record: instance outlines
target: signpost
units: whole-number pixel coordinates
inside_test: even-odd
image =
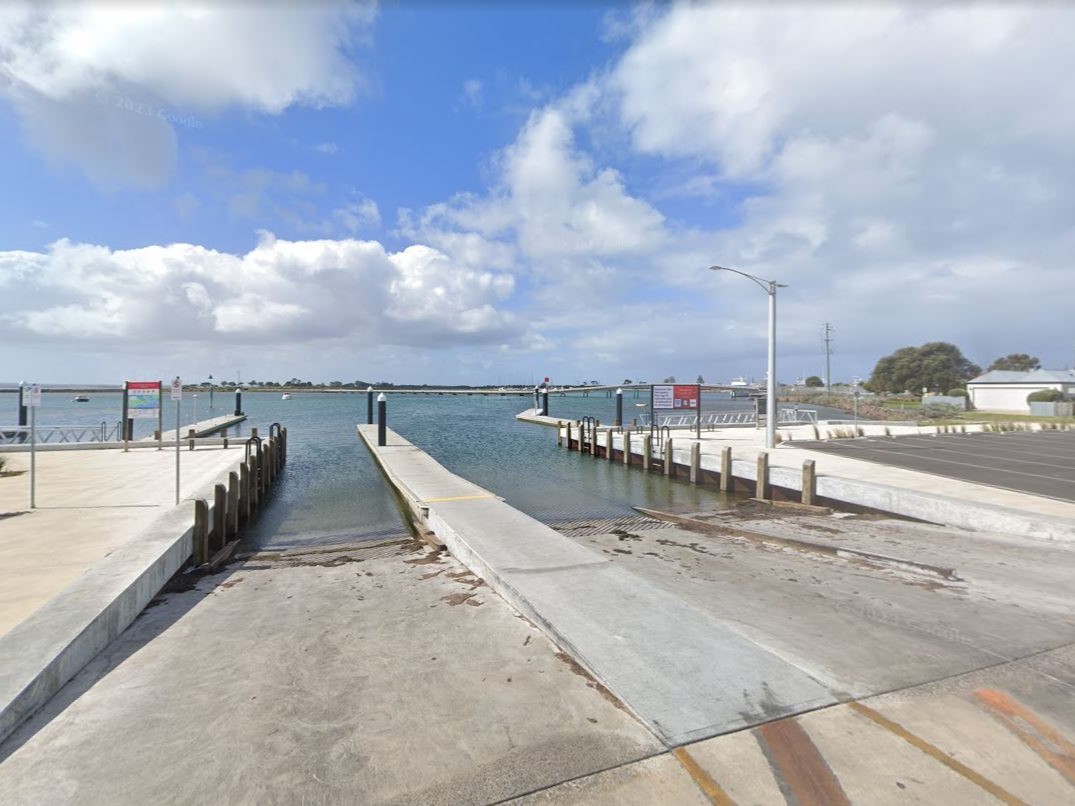
[[[29,402],[30,412],[30,433],[31,437],[30,466],[30,508],[34,509],[36,505],[35,496],[36,488],[36,410],[41,406],[42,396],[42,390],[38,384],[31,385]]]
[[[180,406],[182,398],[182,384],[179,376],[176,376],[171,383],[171,398],[175,403],[176,422],[175,437],[175,504],[179,505],[180,491]]]
[[[696,435],[700,440],[701,406],[701,387],[698,383],[688,385],[651,385],[651,430],[657,426],[656,410],[664,410],[693,411],[696,415]]]

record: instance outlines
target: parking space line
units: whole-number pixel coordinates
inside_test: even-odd
[[[974,783],[994,797],[1011,806],[1028,806],[1023,801],[994,782],[944,752],[934,745],[907,730],[902,726],[871,708],[859,702],[847,703],[851,709],[880,726],[888,730],[960,775]]]

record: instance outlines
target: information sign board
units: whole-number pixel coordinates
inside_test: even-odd
[[[700,385],[653,385],[653,409],[684,409],[695,410],[699,409],[700,393]]]
[[[42,391],[40,385],[35,384],[30,387],[29,402],[29,406],[32,408],[36,408],[41,406],[42,396]]]
[[[161,381],[143,382],[127,381],[127,418],[159,418],[161,403]]]

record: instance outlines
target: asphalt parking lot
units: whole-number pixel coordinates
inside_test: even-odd
[[[797,447],[983,484],[1069,501],[1075,501],[1075,432],[1057,431],[1017,432],[875,437],[796,443]]]

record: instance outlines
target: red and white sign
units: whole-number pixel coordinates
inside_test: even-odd
[[[700,385],[653,385],[653,409],[683,409],[698,410],[700,400]]]

